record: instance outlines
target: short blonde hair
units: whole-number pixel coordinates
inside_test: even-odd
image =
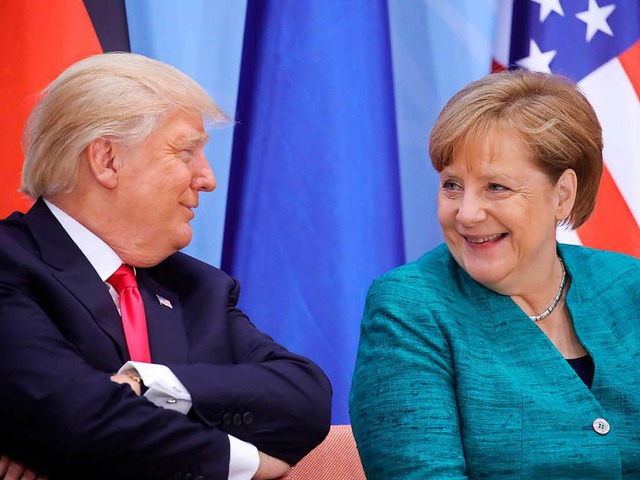
[[[94,139],[105,138],[127,145],[134,145],[147,139],[161,117],[179,112],[200,114],[204,122],[209,126],[227,123],[228,118],[200,85],[176,68],[141,55],[126,53],[108,53],[88,57],[70,66],[43,91],[43,95],[30,114],[23,135],[24,161],[21,191],[34,198],[41,196],[46,197],[71,190],[77,180],[78,162],[83,151]]]
[[[576,173],[578,185],[574,207],[566,222],[574,228],[581,226],[589,217],[594,209],[603,167],[602,151],[603,147],[602,130],[592,106],[574,83],[565,77],[520,69],[488,75],[470,84],[450,99],[441,112],[430,135],[430,155],[433,166],[439,172],[451,162],[457,149],[467,141],[488,135],[492,127],[499,125],[514,132],[529,146],[535,164],[555,183],[566,169],[573,169]]]

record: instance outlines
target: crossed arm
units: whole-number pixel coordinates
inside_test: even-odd
[[[228,433],[255,445],[260,451],[261,466],[255,478],[275,478],[286,471],[326,435],[329,425],[330,386],[326,378],[314,364],[290,353],[257,330],[234,306],[238,296],[230,295],[229,332],[235,345],[236,364],[214,365],[203,363],[169,366],[193,394],[194,407],[188,416],[159,408],[137,395],[128,381],[120,377],[112,378],[86,360],[82,347],[71,344],[33,296],[16,286],[0,282],[0,378],[9,393],[0,397],[0,451],[40,472],[48,472],[52,463],[69,471],[95,472],[96,478],[123,475],[144,478],[165,478],[169,472],[198,470],[216,478],[226,478],[229,458]],[[244,405],[252,409],[255,420],[251,425],[224,425],[217,416],[230,405]],[[28,479],[31,471],[25,470],[14,478]],[[18,462],[3,463],[16,472]],[[120,380],[128,385],[119,385],[111,380]]]
[[[259,458],[259,463],[258,470],[252,478],[255,480],[266,480],[283,478],[291,472],[291,466],[282,460],[268,455],[262,452],[258,452]],[[48,477],[38,474],[20,462],[12,459],[5,454],[0,457],[0,478],[7,480],[48,480]],[[111,381],[120,384],[128,384],[137,396],[141,396],[141,386],[139,382],[135,380],[130,376],[125,374],[116,374],[111,377]]]
[[[277,479],[285,476],[290,473],[291,469],[290,465],[284,461],[266,454],[262,452],[258,451],[259,461],[258,469],[251,479],[256,480],[266,480]],[[25,468],[18,462],[14,462],[6,456],[0,459],[0,479],[3,472],[3,459],[8,466],[7,468],[14,467],[13,476],[9,474],[5,477],[5,480],[47,480],[46,477],[35,476],[36,474]],[[115,383],[129,385],[136,395],[140,396],[142,393],[142,386],[140,381],[136,377],[123,373],[111,375],[111,381]],[[22,468],[24,472],[20,477],[20,469]]]

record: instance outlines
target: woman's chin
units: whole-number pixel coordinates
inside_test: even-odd
[[[462,266],[472,279],[490,289],[499,292],[499,286],[506,276],[505,269],[495,265],[483,265],[472,264]]]

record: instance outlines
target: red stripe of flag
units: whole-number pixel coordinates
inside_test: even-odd
[[[618,57],[621,64],[625,72],[634,88],[639,100],[640,98],[640,41],[638,41]]]
[[[593,248],[615,251],[638,257],[640,257],[640,230],[632,213],[605,165],[594,213],[591,217],[577,232],[583,244]]]
[[[0,95],[0,143],[3,147],[3,159],[0,163],[0,219],[15,210],[26,210],[31,202],[18,193],[23,156],[20,144],[21,133],[28,114],[38,97],[38,93],[71,63],[102,51],[91,21],[82,0],[22,0],[1,2],[0,7]]]
[[[605,165],[602,178],[595,210],[593,215],[585,225],[578,230],[578,234],[583,244],[591,247],[622,252],[633,256],[640,257],[640,228],[615,182]],[[619,60],[640,99],[640,40],[619,56]]]
[[[492,58],[491,67],[491,73],[498,73],[507,70],[506,66],[500,63],[496,60]]]

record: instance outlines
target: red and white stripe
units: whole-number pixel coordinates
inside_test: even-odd
[[[579,85],[592,104],[603,128],[605,165],[594,213],[585,225],[574,231],[562,228],[558,229],[558,241],[565,243],[581,244],[596,248],[616,251],[640,257],[640,156],[640,40],[618,57],[611,60],[597,69],[580,81]],[[512,11],[512,0],[503,0],[496,28],[495,51],[493,71],[502,69],[508,64]]]

